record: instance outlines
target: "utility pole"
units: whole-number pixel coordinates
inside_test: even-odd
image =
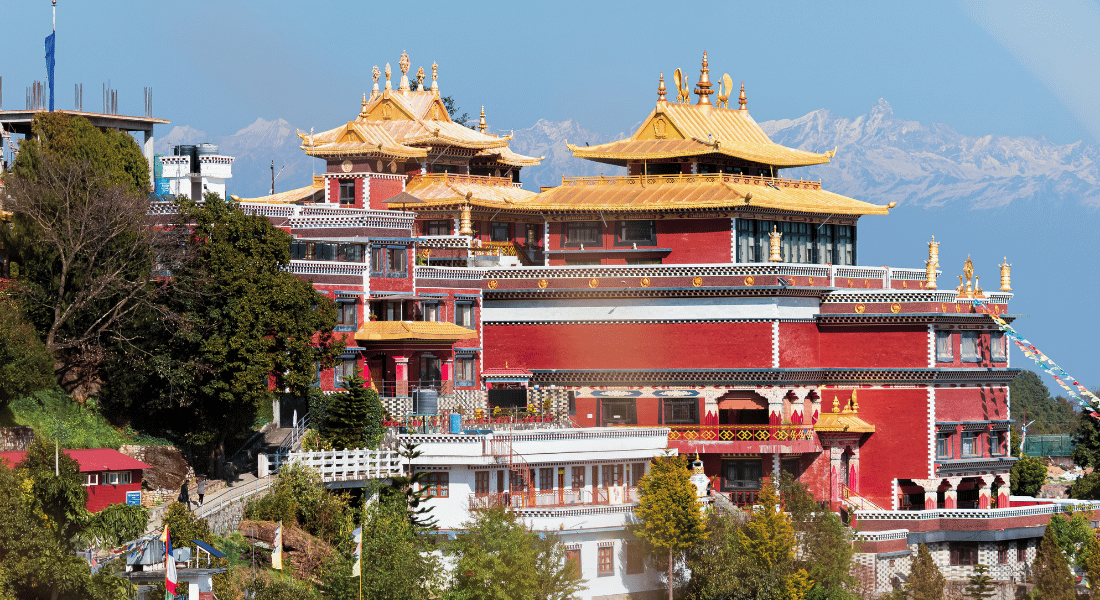
[[[271,184],[270,195],[274,195],[275,172],[274,171],[274,160],[272,160],[270,168],[271,170]]]

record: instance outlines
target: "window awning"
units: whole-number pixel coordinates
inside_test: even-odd
[[[731,399],[725,399],[718,402],[718,408],[721,410],[766,410],[768,405],[751,399],[739,398],[733,398]]]
[[[224,558],[228,556],[210,545],[200,540],[192,540],[193,542],[199,549],[215,558]]]
[[[477,332],[448,322],[420,321],[371,321],[363,324],[357,332],[355,338],[359,341],[423,340],[457,341],[463,339],[471,339],[479,337]]]

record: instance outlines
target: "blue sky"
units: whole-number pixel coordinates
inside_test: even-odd
[[[603,135],[628,130],[653,108],[659,72],[682,68],[694,85],[703,49],[709,53],[712,80],[728,72],[736,83],[744,80],[751,113],[757,121],[798,117],[822,107],[849,118],[866,113],[880,97],[888,100],[899,118],[946,124],[963,134],[1043,137],[1057,143],[1100,143],[1100,5],[1094,0],[1051,2],[984,0],[912,2],[733,2],[701,4],[658,2],[575,2],[393,3],[394,9],[361,2],[249,2],[192,0],[186,3],[58,1],[57,107],[73,108],[73,83],[84,83],[84,109],[100,110],[101,83],[119,90],[120,113],[142,114],[142,87],[154,87],[154,115],[207,132],[213,138],[233,133],[261,117],[324,130],[353,118],[371,84],[371,67],[390,63],[396,75],[402,49],[411,54],[412,70],[439,62],[439,89],[473,116],[484,103],[490,127],[497,131],[530,127],[539,119],[572,120]],[[930,234],[942,241],[943,282],[952,282],[970,252],[987,289],[996,287],[996,265],[1006,253],[1015,264],[1013,311],[1032,315],[1016,324],[1023,333],[1089,386],[1100,386],[1100,372],[1091,372],[1100,355],[1093,347],[1100,328],[1079,315],[1091,309],[1100,287],[1092,244],[1077,242],[1067,254],[1065,241],[1095,239],[1096,212],[1043,198],[1021,205],[977,211],[955,206],[935,210],[901,206],[891,217],[868,219],[861,228],[860,263],[922,267]],[[25,88],[44,77],[43,38],[50,32],[50,0],[0,0],[4,109],[23,109]],[[1014,366],[1028,366],[1016,352]]]

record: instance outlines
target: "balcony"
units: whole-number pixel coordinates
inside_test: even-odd
[[[682,452],[713,452],[718,451],[748,453],[800,453],[821,451],[821,447],[814,433],[813,426],[801,424],[760,425],[720,424],[718,425],[666,425],[670,429],[669,438],[670,446],[675,447]]]
[[[638,503],[638,488],[634,486],[615,486],[611,487],[549,490],[545,491],[526,491],[519,490],[511,492],[470,494],[470,509],[479,509],[502,506],[514,509],[607,506]]]

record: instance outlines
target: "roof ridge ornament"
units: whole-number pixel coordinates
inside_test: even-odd
[[[714,93],[709,77],[709,69],[706,50],[703,54],[700,79],[694,91],[698,98],[697,105],[712,105],[709,96]]]
[[[417,92],[423,92],[424,90],[423,82],[425,78],[425,73],[423,67],[419,67],[418,71],[416,75],[417,87]]]
[[[478,127],[479,131],[484,134],[487,127],[485,116],[485,110],[483,105],[481,108],[480,119]]]
[[[716,96],[717,100],[717,106],[722,107],[729,108],[729,98],[732,93],[732,80],[729,74],[725,73],[719,83],[719,91]]]
[[[431,90],[438,92],[437,78],[437,74],[438,66],[437,64],[433,62],[432,67],[432,77]]]
[[[380,72],[378,66],[374,64],[372,71],[373,86],[372,89],[372,97],[379,92],[379,88],[378,83],[380,76]]]
[[[742,80],[740,90],[740,94],[738,98],[739,106],[740,110],[747,110],[747,99],[745,93],[744,83]]]
[[[663,71],[661,71],[659,80],[658,95],[658,102],[667,102],[666,93],[666,89],[665,82],[663,76]]]
[[[399,84],[399,91],[403,91],[405,92],[410,91],[409,80],[407,74],[409,70],[410,62],[407,52],[403,50],[399,60],[399,65],[402,75]]]
[[[683,103],[687,101],[689,97],[689,90],[687,82],[682,73],[681,69],[677,68],[674,72],[674,83],[677,89],[677,103]]]
[[[392,90],[391,79],[391,68],[389,63],[386,63],[385,69],[384,71],[386,80],[385,83],[385,90],[388,91]]]
[[[359,116],[361,119],[365,119],[367,115],[367,109],[366,111],[367,103],[367,97],[365,93],[363,94],[361,110]],[[377,90],[377,84],[375,84],[375,90]]]

